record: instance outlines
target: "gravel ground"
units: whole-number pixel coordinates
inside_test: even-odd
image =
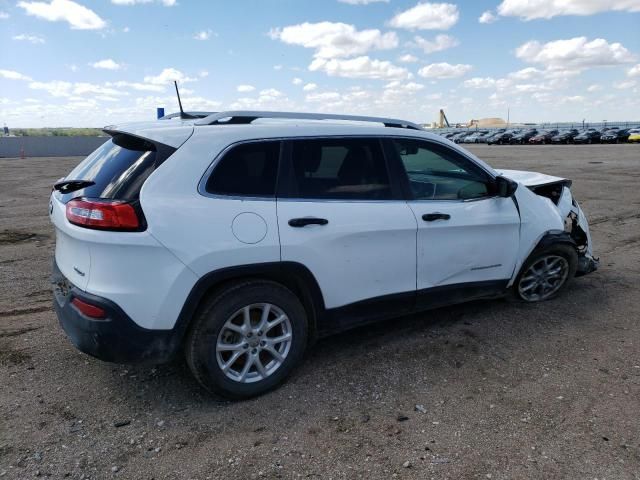
[[[539,305],[512,304],[502,301],[477,302],[430,312],[351,331],[323,340],[313,347],[304,364],[281,389],[260,398],[235,404],[210,399],[191,377],[182,361],[154,367],[110,365],[81,354],[68,343],[53,314],[48,278],[54,238],[47,216],[47,200],[51,184],[75,165],[79,158],[0,159],[0,478],[17,478],[248,479],[252,478],[589,479],[640,479],[640,190],[640,147],[631,145],[593,146],[500,147],[474,146],[472,150],[496,167],[537,170],[574,179],[573,190],[591,221],[596,253],[602,258],[600,271],[574,281],[562,297]]]

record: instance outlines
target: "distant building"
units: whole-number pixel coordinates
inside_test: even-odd
[[[9,129],[7,125],[5,123],[4,126],[4,134],[5,136],[9,136]]]

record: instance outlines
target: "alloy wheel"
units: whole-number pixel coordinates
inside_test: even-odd
[[[251,383],[263,380],[275,373],[283,364],[291,348],[293,335],[291,321],[284,311],[277,306],[270,303],[249,304],[240,309],[230,316],[221,329],[217,339],[215,352],[218,365],[227,378],[240,383]]]
[[[520,278],[518,285],[518,290],[519,294],[524,300],[532,302],[544,300],[550,298],[560,289],[567,279],[569,270],[569,264],[566,258],[558,255],[548,255],[538,259],[531,265],[527,269]]]

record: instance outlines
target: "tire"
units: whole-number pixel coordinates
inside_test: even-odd
[[[308,326],[307,314],[299,299],[287,288],[275,282],[262,280],[250,280],[229,286],[211,297],[201,307],[187,336],[185,347],[186,360],[194,376],[203,387],[211,393],[231,399],[246,399],[266,393],[281,384],[301,361],[307,344]],[[290,339],[277,343],[272,343],[273,339],[285,338],[288,334]],[[280,355],[281,361],[269,352],[273,350]],[[262,320],[267,320],[266,326],[260,327]],[[226,374],[221,364],[229,366]],[[231,363],[233,354],[237,358]],[[246,371],[248,361],[252,362]],[[249,318],[249,328],[245,321]],[[279,318],[281,323],[274,324]],[[244,380],[240,377],[244,371]]]
[[[549,300],[555,297],[563,291],[575,275],[578,264],[578,255],[572,246],[565,244],[556,244],[534,250],[522,267],[511,289],[511,297],[519,301],[530,303]],[[554,272],[557,266],[563,265],[563,272],[553,277],[547,275],[547,284],[551,287],[548,292],[545,292],[546,285],[542,285],[537,279],[532,280],[528,279],[532,273],[532,267],[540,272],[545,262],[549,263],[551,267],[548,272]],[[540,287],[531,287],[532,283]]]

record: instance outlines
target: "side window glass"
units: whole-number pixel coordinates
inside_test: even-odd
[[[431,144],[420,140],[406,139],[393,139],[394,145],[406,171],[414,199],[419,200],[460,200],[482,198],[493,194],[489,176],[480,168],[464,157],[446,147]]]
[[[380,143],[375,139],[310,139],[310,140],[292,140],[292,156],[293,182],[291,196],[300,198],[321,199],[351,199],[374,200],[391,198],[391,190],[385,162]]]
[[[211,174],[206,185],[206,191],[212,194],[246,196],[271,197],[275,196],[275,190],[279,156],[280,142],[276,141],[242,144],[231,148],[218,163]]]

